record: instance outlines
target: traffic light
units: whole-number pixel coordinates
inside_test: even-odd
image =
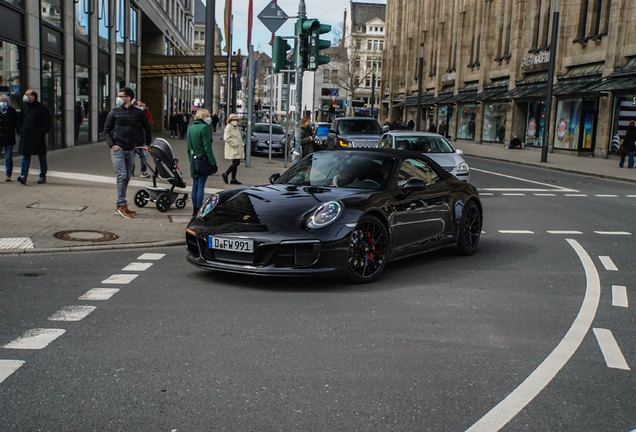
[[[335,113],[336,108],[336,104],[334,103],[332,103],[330,107],[330,110],[328,110],[332,113]]]
[[[331,30],[331,26],[326,24],[322,24],[317,20],[314,19],[305,21],[304,25],[311,21],[310,29],[309,48],[308,70],[312,71],[316,71],[320,65],[330,63],[330,57],[328,56],[320,55],[320,50],[328,48],[332,45],[329,40],[321,40],[320,37],[321,34],[329,33]]]
[[[258,102],[254,102],[254,111],[259,111],[260,109],[260,103]]]
[[[287,52],[291,47],[286,40],[281,37],[276,36],[274,40],[273,47],[272,61],[274,74],[278,72],[287,68]]]

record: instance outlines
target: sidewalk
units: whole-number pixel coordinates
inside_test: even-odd
[[[131,220],[115,215],[116,183],[109,150],[104,142],[53,151],[48,154],[49,171],[46,185],[36,184],[39,172],[37,158],[33,158],[27,186],[17,183],[21,156],[14,157],[13,181],[0,183],[3,204],[0,208],[0,253],[22,253],[162,246],[183,244],[184,232],[192,212],[191,200],[182,211],[173,207],[165,213],[158,212],[153,202],[140,209],[133,204],[134,193],[141,187],[152,184],[150,179],[141,179],[137,159],[137,169],[128,189],[129,207],[139,213]],[[465,155],[529,165],[544,168],[636,183],[636,169],[618,168],[616,158],[607,160],[549,153],[547,163],[540,163],[541,152],[536,149],[510,150],[495,146],[458,142],[453,145],[464,151]],[[245,185],[267,184],[271,174],[284,171],[283,158],[274,158],[270,164],[267,157],[252,156],[250,169],[242,163],[238,171],[238,179]],[[220,133],[215,133],[213,147],[220,171],[208,179],[206,194],[231,187],[223,182],[220,175],[231,163],[224,159],[223,143]],[[188,186],[183,192],[191,193],[191,181],[185,140],[172,139],[166,134],[158,134],[170,142]],[[66,235],[67,241],[54,236],[64,231],[74,231]],[[158,180],[158,185],[168,186],[167,182]]]

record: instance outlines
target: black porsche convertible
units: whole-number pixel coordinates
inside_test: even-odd
[[[389,261],[444,247],[454,247],[460,255],[471,255],[477,250],[482,228],[482,205],[476,188],[452,176],[431,159],[421,153],[382,149],[355,149],[317,152],[309,155],[281,175],[275,173],[270,179],[271,185],[230,189],[211,196],[205,201],[197,216],[189,225],[186,232],[187,260],[199,268],[248,274],[285,276],[346,275],[354,282],[369,282],[377,278]]]

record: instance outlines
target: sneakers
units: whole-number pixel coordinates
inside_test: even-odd
[[[5,181],[7,182],[11,182],[11,176],[7,176]]]
[[[125,218],[133,218],[133,215],[128,211],[127,206],[123,205],[117,207],[115,214],[118,214]]]
[[[17,179],[17,181],[23,185],[26,185],[26,180],[27,182],[26,178],[25,178],[21,176],[20,175]]]
[[[233,179],[229,182],[232,184],[241,185],[242,183],[237,180],[237,179]]]
[[[222,173],[221,176],[223,180],[227,185],[228,183],[228,177],[227,173]],[[18,181],[20,181],[19,178]]]
[[[123,206],[127,209],[125,210],[132,215],[134,215],[138,212],[130,210],[129,209],[127,205]]]
[[[44,177],[40,177],[37,182],[37,184],[45,184],[46,182],[46,178]]]
[[[147,173],[143,173],[139,176],[142,178],[148,178],[151,176]]]

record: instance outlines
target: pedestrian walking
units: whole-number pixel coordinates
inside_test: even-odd
[[[135,148],[145,145],[147,150],[151,141],[151,129],[146,116],[144,112],[131,105],[134,98],[134,91],[127,87],[120,89],[116,100],[117,106],[109,113],[104,126],[104,133],[107,143],[111,150],[111,158],[117,177],[117,204],[116,213],[125,218],[132,218],[135,212],[128,210],[126,198],[127,187],[134,169],[135,155]]]
[[[625,158],[629,157],[628,168],[634,168],[634,154],[636,150],[636,128],[634,120],[630,120],[623,141],[624,150],[619,149],[621,156],[620,162],[618,166],[622,169],[624,166]]]
[[[188,117],[185,112],[186,111],[182,111],[179,115],[179,124],[180,138],[184,140],[186,133],[188,126]]]
[[[312,130],[309,125],[311,121],[310,117],[306,116],[301,119],[301,123],[300,142],[302,150],[302,157],[303,157],[314,152],[314,139]]]
[[[147,172],[147,166],[145,162],[147,154],[145,149],[139,149],[140,165],[140,170],[141,172],[140,177],[145,178],[151,177]],[[150,124],[152,116],[149,116],[149,112],[146,108],[145,104],[137,99],[134,104],[135,107],[143,112],[147,119],[149,124]],[[133,177],[134,175],[134,166],[133,168]]]
[[[213,132],[215,132],[217,131],[217,127],[219,123],[219,116],[216,114],[215,113],[212,117],[212,120]]]
[[[179,122],[176,111],[172,113],[170,118],[169,123],[171,138],[176,138],[178,137],[178,133],[177,131]]]
[[[193,213],[192,217],[195,217],[202,205],[204,197],[204,191],[208,176],[212,175],[218,170],[216,160],[212,148],[212,140],[210,134],[210,126],[212,119],[208,110],[200,107],[195,114],[193,125],[188,129],[187,136],[187,143],[190,162],[190,172],[193,179],[192,193]]]
[[[80,127],[84,120],[84,110],[81,101],[77,101],[74,111],[74,139],[76,143],[78,140],[80,131]]]
[[[239,117],[235,114],[230,114],[228,118],[228,123],[225,127],[224,134],[225,146],[225,159],[232,160],[232,163],[225,173],[221,175],[224,182],[227,184],[229,175],[231,175],[231,184],[243,184],[236,179],[237,171],[241,159],[245,157],[244,144],[241,132],[238,128]]]
[[[25,92],[23,99],[24,104],[18,116],[18,121],[17,130],[20,137],[20,152],[23,156],[21,164],[21,173],[17,180],[22,184],[26,185],[32,156],[37,154],[40,164],[40,175],[37,183],[40,184],[46,183],[46,176],[48,168],[47,161],[47,154],[46,135],[51,128],[51,120],[49,111],[47,107],[38,101],[38,93],[30,89]]]
[[[12,177],[13,169],[13,149],[16,143],[16,132],[18,121],[18,114],[16,110],[10,106],[10,99],[5,95],[0,95],[0,155],[3,151],[5,155],[5,164],[6,182],[10,182]]]

